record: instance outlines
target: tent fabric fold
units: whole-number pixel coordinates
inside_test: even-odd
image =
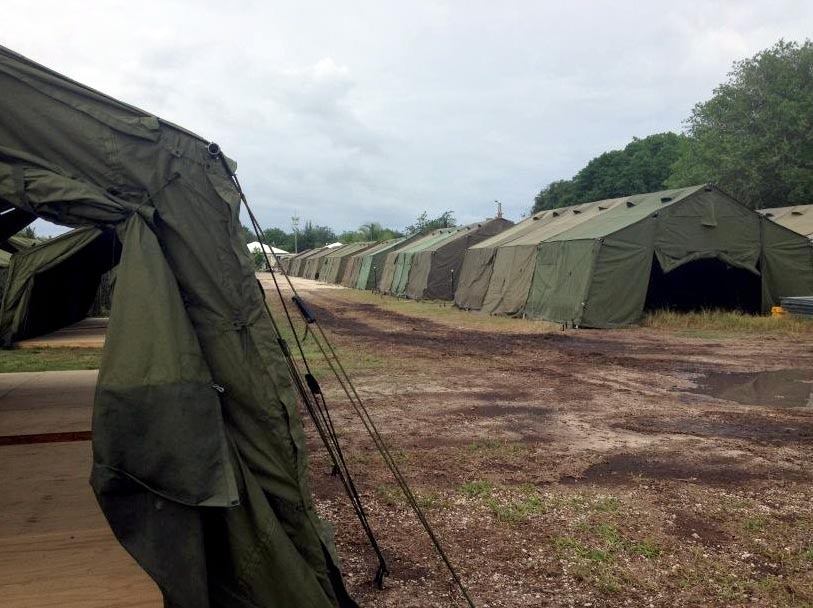
[[[118,232],[122,253],[94,409],[92,483],[102,509],[117,537],[161,588],[167,607],[194,608],[245,606],[356,606],[344,589],[330,530],[316,515],[308,483],[305,439],[289,373],[240,231],[238,191],[219,158],[210,156],[205,139],[67,79],[0,46],[0,201],[63,225]]]

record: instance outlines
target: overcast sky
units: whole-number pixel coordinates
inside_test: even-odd
[[[238,1],[56,1],[4,0],[0,43],[69,76],[216,141],[239,165],[238,174],[264,226],[289,228],[292,214],[342,231],[373,220],[401,229],[425,209],[432,215],[451,209],[460,223],[493,215],[497,198],[511,220],[529,210],[535,193],[552,180],[570,177],[595,155],[624,146],[632,137],[681,128],[694,103],[708,98],[736,60],[750,56],[780,39],[802,40],[813,32],[813,1],[798,1],[594,2],[493,1],[248,2]]]

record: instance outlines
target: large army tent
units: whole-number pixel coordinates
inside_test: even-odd
[[[532,216],[496,235],[482,241],[468,248],[465,253],[457,281],[454,300],[457,307],[469,310],[477,310],[481,308],[492,273],[494,257],[498,248],[504,243],[508,243],[533,230],[539,226],[539,222],[558,212],[550,211],[543,211]]]
[[[339,283],[343,276],[350,258],[353,254],[365,251],[375,244],[374,242],[358,242],[349,244],[343,248],[334,250],[334,252],[325,257],[323,263],[323,269],[320,275],[320,280],[329,283]]]
[[[686,188],[619,198],[558,209],[524,225],[534,223],[535,229],[517,231],[514,238],[495,247],[489,283],[482,300],[482,310],[494,314],[520,315],[592,327],[616,327],[636,322],[646,308],[667,307],[685,309],[704,307],[738,308],[748,311],[765,311],[781,297],[813,293],[813,248],[808,240],[759,216],[711,185]],[[456,300],[467,303],[469,296],[461,295]]]
[[[372,289],[377,287],[377,280],[381,265],[387,253],[406,241],[405,237],[400,237],[381,242],[370,248],[351,256],[341,283],[345,286],[361,289]]]
[[[408,255],[401,256],[405,269],[402,276],[408,276],[403,294],[412,299],[436,299],[449,300],[453,299],[464,256],[467,249],[488,238],[498,234],[513,225],[511,221],[501,218],[496,218],[462,227],[447,238],[430,243]]]
[[[316,254],[320,249],[316,248],[314,249],[310,249],[303,252],[292,259],[288,271],[293,276],[302,276],[304,269],[305,261],[311,256]]]
[[[304,268],[300,276],[313,280],[319,280],[324,261],[327,256],[344,249],[348,245],[339,245],[337,246],[325,246],[313,255],[308,257],[304,262]]]
[[[122,248],[94,405],[92,486],[115,535],[160,587],[167,607],[192,608],[235,606],[355,606],[344,590],[331,535],[315,511],[307,479],[306,446],[292,381],[240,230],[240,196],[230,171],[236,166],[207,141],[179,127],[88,88],[0,47],[0,208],[14,207],[63,225],[114,230]]]
[[[407,258],[402,255],[411,257],[412,253],[420,248],[448,237],[459,228],[442,228],[437,229],[401,245],[387,254],[384,261],[378,287],[381,292],[387,294],[397,294],[397,289],[403,276],[403,289],[405,289],[408,275],[404,275],[404,262]]]
[[[776,223],[807,237],[813,240],[813,205],[809,204],[807,205],[798,205],[786,207],[760,209],[758,212]]]
[[[102,276],[117,264],[120,256],[120,244],[113,231],[88,227],[74,230],[18,252],[11,256],[0,306],[0,345],[9,346],[15,341],[44,334],[76,322],[85,317],[94,301]]]
[[[283,269],[287,274],[292,274],[291,270],[292,270],[294,261],[298,259],[311,251],[311,249],[307,249],[305,250],[285,257],[280,260]]]

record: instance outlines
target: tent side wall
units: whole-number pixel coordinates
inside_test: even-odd
[[[397,260],[400,248],[390,252],[386,256],[381,271],[378,288],[382,293],[387,294],[391,292],[393,280],[394,280]]]
[[[480,226],[469,231],[465,235],[439,247],[434,253],[423,293],[421,297],[433,299],[452,300],[458,283],[466,252],[469,248],[482,242],[502,232],[511,227],[513,223],[502,218],[496,218],[485,222]]]
[[[599,244],[597,240],[580,240],[578,241],[557,241],[540,244],[536,254],[536,261],[531,285],[523,312],[526,317],[579,324],[586,301],[586,294],[589,286],[591,273]]]
[[[580,326],[603,328],[629,325],[638,321],[644,309],[653,259],[652,248],[656,221],[647,219],[602,240],[595,240],[596,251],[590,270],[589,283],[584,293],[579,298],[584,304],[574,300],[572,306],[579,314],[573,315],[570,319],[547,317],[551,320],[558,321],[574,320]]]
[[[493,269],[492,265],[498,248],[490,247],[488,248],[471,248],[466,251],[457,282],[454,300],[457,307],[467,310],[478,310],[482,307],[484,298],[491,278]]]
[[[796,232],[763,218],[761,222],[762,245],[761,266],[763,279],[762,286],[762,304],[764,312],[768,312],[771,306],[778,305],[782,297],[807,296],[813,294],[813,242]]]
[[[521,313],[526,303],[532,281],[536,259],[537,245],[523,245],[502,247],[498,248],[494,258],[491,277],[483,302],[481,310],[486,313],[513,316]]]

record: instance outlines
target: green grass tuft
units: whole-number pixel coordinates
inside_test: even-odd
[[[81,370],[90,370],[99,369],[103,349],[87,348],[43,348],[41,349],[22,349],[0,350],[0,373]]]

